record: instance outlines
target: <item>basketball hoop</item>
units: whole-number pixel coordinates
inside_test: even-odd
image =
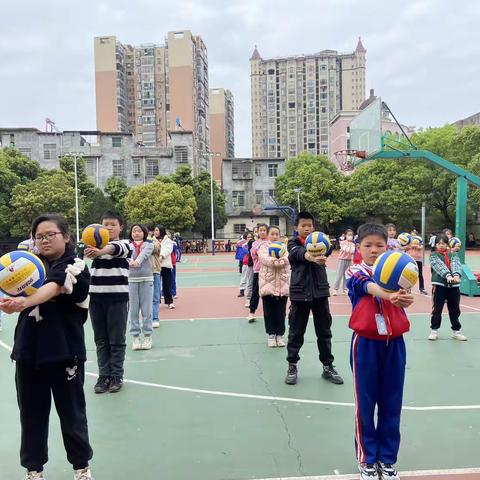
[[[257,204],[252,208],[252,213],[254,216],[258,216],[262,213],[263,209],[261,205]]]
[[[366,151],[364,150],[344,149],[346,150],[341,150],[334,153],[335,158],[338,165],[341,171],[346,172],[352,172],[355,167],[355,159],[357,158],[366,159]]]

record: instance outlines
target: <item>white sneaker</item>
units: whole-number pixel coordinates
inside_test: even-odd
[[[286,345],[286,343],[283,336],[281,335],[277,335],[276,337],[276,341],[277,347],[285,347]]]
[[[379,476],[377,470],[377,466],[374,464],[367,464],[363,463],[358,466],[360,473],[360,479],[363,480],[379,480]]]
[[[46,480],[46,477],[44,477],[43,472],[31,471],[27,471],[27,473],[25,477],[25,480]]]
[[[256,317],[254,313],[250,313],[248,317],[247,316],[248,323],[254,323],[256,321]]]
[[[348,289],[345,289],[343,292],[343,294],[348,296]]]
[[[167,307],[170,309],[175,309],[175,305],[172,303]]]
[[[438,340],[438,332],[435,330],[431,330],[431,332],[428,337],[428,340],[434,341]]]
[[[141,343],[142,349],[143,350],[150,350],[152,347],[152,339],[150,335],[146,335],[143,340],[142,345]]]
[[[176,295],[172,298],[177,299],[179,297]]]
[[[94,480],[94,478],[92,475],[90,468],[87,467],[86,469],[76,470],[74,472],[74,480]]]
[[[135,337],[134,337],[132,345],[132,350],[136,351],[138,350],[142,350],[142,344],[141,340],[139,336]]]
[[[383,480],[400,480],[398,473],[394,467],[394,466],[390,464],[386,464],[382,462],[377,462],[377,470],[379,477]]]
[[[332,296],[337,296],[338,295],[338,291],[334,289],[333,291],[332,289]]]
[[[459,331],[453,331],[452,334],[452,338],[456,340],[463,341],[467,341],[468,339],[465,335],[461,333],[460,329]]]
[[[268,335],[267,346],[270,347],[277,347],[276,335]]]
[[[245,303],[245,307],[248,308],[250,307],[250,300],[247,299]]]
[[[157,320],[156,320],[152,322],[152,327],[155,328],[159,328],[160,326],[160,322]]]

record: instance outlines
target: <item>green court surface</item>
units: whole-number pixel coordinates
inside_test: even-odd
[[[345,379],[343,387],[322,381],[312,324],[308,330],[299,365],[299,384],[290,387],[283,382],[286,370],[285,349],[267,349],[263,321],[249,324],[243,319],[244,309],[232,298],[231,318],[217,318],[214,304],[199,305],[199,318],[212,317],[208,320],[167,320],[168,314],[163,315],[160,329],[154,332],[154,348],[150,351],[134,352],[127,348],[125,388],[118,394],[95,395],[92,391],[96,371],[95,354],[90,323],[86,325],[88,352],[86,391],[91,442],[94,449],[93,470],[97,479],[180,480],[241,480],[347,474],[356,471],[353,440],[353,390],[349,359],[350,333],[347,316],[334,314],[333,345],[336,366]],[[412,331],[406,335],[408,361],[402,421],[402,442],[398,466],[402,470],[422,470],[478,467],[480,446],[480,329],[480,313],[463,313],[462,320],[469,342],[457,342],[449,339],[448,320],[442,327],[438,343],[426,340],[429,322],[426,312],[411,315]],[[0,426],[0,480],[23,479],[18,457],[20,432],[14,385],[14,364],[10,363],[8,348],[12,341],[15,318],[10,315],[4,319],[4,330],[0,334]],[[65,458],[56,413],[51,415],[50,460],[46,467],[49,480],[71,479],[70,467]],[[182,302],[188,302],[188,287],[218,285],[217,276],[237,287],[239,275],[234,270],[217,275],[181,273],[188,263],[179,267],[179,283],[183,286],[176,313],[181,314]]]

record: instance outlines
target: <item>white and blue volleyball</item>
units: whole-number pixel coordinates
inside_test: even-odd
[[[378,257],[373,267],[373,279],[383,289],[390,292],[394,292],[402,289],[409,290],[417,283],[419,275],[418,267],[416,261],[406,253],[398,251],[387,251]]]
[[[28,296],[34,293],[43,285],[46,275],[45,267],[41,259],[31,252],[21,250],[17,250],[6,254],[0,258],[0,290],[5,294],[13,297],[20,296]]]
[[[286,252],[286,247],[284,243],[278,242],[271,242],[268,248],[268,252],[269,256],[278,259],[284,256]]]
[[[305,245],[308,252],[313,256],[327,255],[331,250],[332,246],[330,240],[328,236],[322,232],[313,232],[306,238]]]
[[[397,239],[400,246],[405,247],[409,245],[410,245],[412,239],[412,235],[406,232],[404,232],[400,234]]]
[[[411,238],[410,245],[413,246],[420,247],[418,246],[423,246],[423,240],[421,236],[413,235]]]

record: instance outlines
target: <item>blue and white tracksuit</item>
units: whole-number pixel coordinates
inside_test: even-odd
[[[372,297],[367,290],[368,283],[373,281],[371,268],[363,262],[352,266],[346,272],[347,286],[352,304],[352,315],[350,319],[350,326],[354,331],[351,343],[350,361],[354,379],[355,401],[355,444],[358,463],[374,464],[379,461],[388,464],[396,464],[400,441],[400,419],[402,404],[406,357],[405,343],[402,334],[409,330],[409,324],[404,310],[391,304],[390,302]],[[388,335],[379,335],[377,325],[376,314],[383,315],[388,331]],[[377,423],[373,416],[377,405]]]

